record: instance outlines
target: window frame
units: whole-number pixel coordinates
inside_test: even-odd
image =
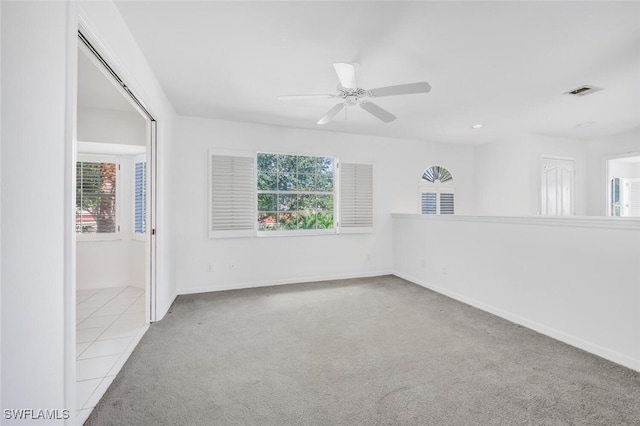
[[[455,191],[455,187],[453,175],[448,169],[438,165],[433,165],[425,169],[421,175],[418,185],[418,213],[424,215],[454,215],[456,202]],[[431,182],[423,178],[425,172],[433,168],[440,168],[447,172],[452,177],[444,182],[437,180],[435,182]],[[424,194],[435,194],[435,213],[424,213],[422,209],[423,204],[422,199]],[[449,213],[442,213],[442,207],[441,196],[444,194],[450,194],[452,197],[453,212]]]
[[[74,168],[74,174],[77,170],[77,163],[112,163],[116,164],[115,205],[115,232],[111,233],[81,233],[75,232],[76,237],[76,241],[113,241],[122,239],[122,231],[121,222],[122,214],[121,210],[122,190],[122,179],[121,166],[123,162],[122,157],[118,155],[96,154],[88,154],[78,153],[76,157],[76,165]],[[75,179],[77,180],[77,175]]]
[[[255,196],[254,200],[255,226],[255,235],[260,238],[265,237],[281,237],[327,235],[335,235],[339,233],[339,175],[338,171],[339,163],[339,159],[335,156],[316,154],[307,154],[278,152],[256,151],[254,155],[254,180]],[[332,161],[332,169],[333,181],[332,190],[330,193],[333,197],[333,224],[332,228],[320,229],[294,229],[267,231],[259,229],[258,214],[259,216],[258,203],[258,195],[266,193],[274,193],[279,194],[280,190],[273,191],[263,190],[258,190],[258,175],[259,171],[258,162],[258,154],[277,155],[281,155],[301,157],[309,157],[330,158]],[[317,194],[328,195],[329,191],[281,191],[298,195],[311,192]]]

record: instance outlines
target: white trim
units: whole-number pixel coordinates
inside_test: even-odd
[[[634,370],[640,371],[640,360],[632,358],[620,353],[577,337],[572,335],[527,319],[518,315],[512,313],[478,301],[472,298],[467,297],[432,284],[418,278],[394,271],[394,275],[420,286],[477,308],[507,320],[523,326],[555,339],[604,358]]]
[[[70,417],[63,421],[66,426],[76,425],[76,394],[77,390],[76,377],[76,247],[75,217],[76,179],[77,126],[77,88],[78,72],[77,68],[78,42],[78,14],[76,2],[67,2],[66,81],[65,139],[64,190],[64,210],[65,220],[63,248],[64,257],[63,274],[64,272],[63,285],[64,298],[63,307],[63,348],[64,352],[63,359],[63,406],[70,411]]]
[[[338,233],[341,234],[356,234],[371,233],[375,232],[373,227],[339,227],[339,229]]]
[[[273,286],[286,285],[300,283],[304,283],[328,281],[346,279],[365,278],[389,275],[394,274],[388,270],[380,270],[366,273],[354,273],[299,277],[293,279],[289,279],[258,281],[239,283],[233,283],[217,286],[213,289],[211,286],[205,287],[192,287],[184,289],[178,292],[178,295],[182,295],[223,291]]]
[[[335,226],[335,219],[334,222],[334,227],[329,229],[299,229],[272,231],[258,231],[253,235],[259,238],[282,237],[309,236],[336,235],[338,234],[337,228]]]
[[[428,220],[451,221],[474,222],[499,223],[508,224],[520,224],[540,226],[550,226],[573,227],[613,229],[640,231],[640,218],[581,216],[561,217],[563,216],[524,216],[520,217],[500,216],[477,216],[455,215],[427,215],[403,213],[392,213],[392,217],[400,219],[411,220]]]
[[[146,146],[140,145],[131,145],[110,143],[106,143],[83,141],[77,141],[77,152],[81,154],[115,155],[129,156],[146,155]]]

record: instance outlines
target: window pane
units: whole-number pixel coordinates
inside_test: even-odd
[[[333,175],[319,175],[317,178],[316,190],[320,192],[332,192],[333,190]]]
[[[298,209],[301,211],[306,211],[308,212],[315,211],[317,207],[316,195],[308,194],[304,194],[299,196],[299,204]]]
[[[333,212],[319,212],[317,215],[317,228],[320,229],[329,229],[333,228]]]
[[[333,176],[333,159],[330,157],[318,157],[318,173],[320,174]]]
[[[278,154],[268,154],[258,153],[257,158],[258,165],[257,180],[257,188],[258,225],[259,230],[283,230],[333,228],[333,214],[334,170],[333,159],[329,157],[301,156]],[[320,223],[318,217],[319,210],[323,210]],[[318,195],[324,196],[318,201]],[[321,192],[330,194],[316,194]]]
[[[334,206],[333,199],[334,199],[333,195],[318,195],[317,200],[317,207],[319,210],[328,211],[333,211]]]
[[[316,174],[298,174],[298,190],[303,191],[316,191]]]
[[[298,172],[301,173],[313,174],[316,173],[318,161],[318,157],[302,156],[298,156]]]
[[[285,213],[278,213],[278,227],[283,230],[288,230],[297,229],[297,212],[287,212]]]
[[[297,173],[297,156],[291,155],[278,155],[278,161],[277,163],[278,171],[282,173]]]
[[[316,212],[300,212],[299,215],[298,225],[298,229],[316,229]]]
[[[258,194],[258,212],[273,211],[277,211],[277,194]]]
[[[257,153],[257,167],[258,173],[264,172],[271,173],[277,173],[277,155],[273,154]]]
[[[258,173],[257,184],[257,190],[277,190],[277,173]]]
[[[278,197],[278,211],[294,211],[298,210],[298,195],[284,195],[280,194]]]
[[[76,233],[116,233],[116,163],[100,163],[78,162],[76,166]]]
[[[277,229],[277,219],[276,221],[277,213],[275,212],[262,212],[258,214],[258,222],[260,231],[268,231]]]
[[[297,187],[297,176],[295,173],[291,174],[287,173],[278,173],[278,180],[277,189],[280,191],[294,191]]]

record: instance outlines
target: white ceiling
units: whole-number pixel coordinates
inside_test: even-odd
[[[520,138],[529,133],[580,139],[605,139],[615,134],[640,129],[640,2],[366,2],[318,2],[119,1],[115,2],[179,115],[190,115],[295,127],[456,143],[475,143]],[[347,122],[341,115],[328,125],[315,124],[337,101],[333,100],[277,101],[278,94],[334,93],[337,81],[332,62],[355,62],[359,64],[359,86],[365,89],[427,80],[433,89],[427,94],[379,98],[375,102],[399,117],[386,125],[359,108],[350,108]],[[605,90],[583,97],[571,97],[562,93],[588,83]],[[476,131],[470,126],[482,122],[485,127]]]

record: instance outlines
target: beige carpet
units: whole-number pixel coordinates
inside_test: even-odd
[[[603,425],[640,424],[640,374],[392,276],[179,296],[163,321],[153,324],[86,423],[92,425]]]

